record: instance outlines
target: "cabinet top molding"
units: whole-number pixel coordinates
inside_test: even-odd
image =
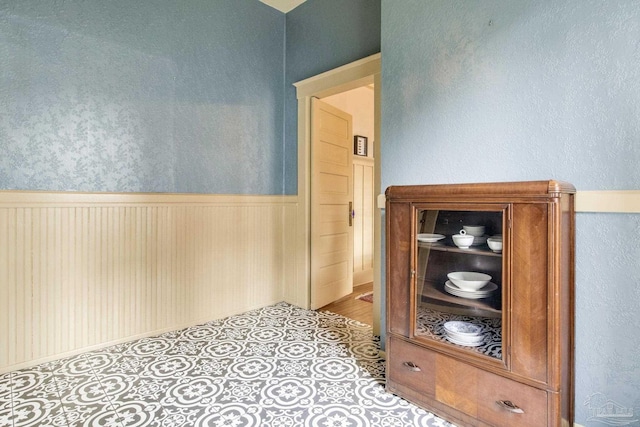
[[[448,184],[413,185],[399,186],[392,186],[388,187],[385,193],[387,198],[398,199],[412,199],[417,197],[424,198],[425,196],[442,198],[455,197],[464,194],[465,197],[481,197],[494,196],[498,197],[511,196],[536,196],[553,197],[562,193],[574,194],[576,190],[574,186],[566,182],[554,180],[541,181],[504,182],[484,183]]]

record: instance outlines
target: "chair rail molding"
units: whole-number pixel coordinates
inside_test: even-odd
[[[627,213],[640,213],[640,190],[632,190],[614,191],[580,191],[576,192],[576,212]]]
[[[640,213],[640,190],[623,190],[619,191],[613,190],[608,191],[577,191],[576,194],[575,208],[576,212],[583,213],[589,212],[596,213]],[[377,207],[380,209],[385,209],[385,194],[379,194],[377,198]]]

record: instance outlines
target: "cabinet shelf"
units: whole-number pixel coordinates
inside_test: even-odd
[[[500,317],[502,312],[500,305],[500,299],[494,296],[499,293],[499,288],[494,295],[488,298],[478,299],[469,299],[452,295],[446,292],[443,284],[425,281],[422,291],[419,295],[421,300],[419,303],[428,304],[432,306],[441,307],[440,310],[460,314],[464,314],[472,316],[489,317]]]
[[[418,248],[422,248],[446,252],[447,252],[478,255],[482,255],[498,257],[502,257],[502,253],[497,253],[488,248],[487,244],[476,246],[472,246],[467,249],[462,249],[452,244],[444,243],[441,242],[431,243],[422,242],[418,241]]]
[[[501,319],[481,317],[469,316],[462,314],[444,313],[440,311],[438,307],[431,307],[428,305],[422,305],[417,311],[416,337],[421,338],[427,338],[436,341],[446,343],[465,350],[499,359],[501,359],[502,355]],[[448,341],[444,329],[444,322],[455,320],[470,322],[481,328],[484,339],[481,345],[474,347],[464,346]]]

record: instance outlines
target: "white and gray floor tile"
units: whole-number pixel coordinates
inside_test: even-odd
[[[22,370],[0,375],[0,427],[47,426],[63,427],[88,426],[132,427],[137,426],[173,427],[182,426],[272,426],[277,427],[452,426],[443,420],[389,393],[384,390],[384,363],[378,356],[379,344],[368,326],[332,313],[310,311],[280,302],[275,305],[193,327],[131,342]]]

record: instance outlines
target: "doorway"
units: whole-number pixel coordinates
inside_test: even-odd
[[[298,275],[307,288],[297,290],[301,293],[300,298],[306,300],[306,306],[310,307],[310,231],[310,143],[311,97],[323,98],[357,88],[372,85],[374,96],[374,134],[371,148],[373,153],[378,153],[376,161],[380,162],[380,80],[381,58],[379,53],[294,84],[297,90],[298,106],[298,198],[299,208],[297,216],[298,247],[304,248],[305,255],[297,267]],[[373,311],[373,333],[380,335],[381,303],[381,269],[382,265],[381,246],[381,214],[379,209],[374,209],[373,277],[373,290],[374,294]],[[375,168],[374,177],[374,195],[380,194],[380,168]]]
[[[320,100],[351,115],[352,119],[353,139],[357,138],[364,143],[364,148],[359,154],[354,152],[352,160],[352,184],[353,204],[352,227],[353,233],[353,292],[358,293],[358,287],[362,293],[372,289],[374,265],[374,238],[375,234],[374,225],[375,195],[374,189],[376,158],[373,150],[375,129],[374,94],[375,86],[371,84],[326,97]]]

